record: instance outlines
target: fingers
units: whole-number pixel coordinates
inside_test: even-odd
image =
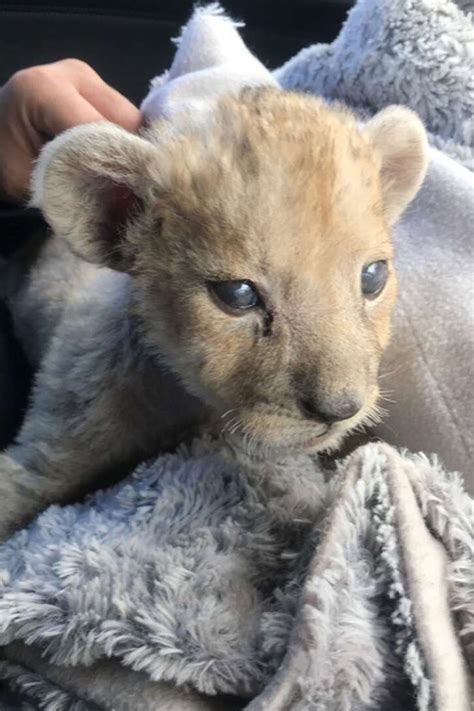
[[[93,109],[105,119],[115,123],[130,131],[136,131],[140,124],[140,112],[131,102],[105,82],[94,69],[84,62],[76,59],[65,59],[48,66],[51,70],[56,72],[57,76],[62,82],[74,88]],[[85,111],[85,107],[82,107],[81,112]],[[81,108],[77,102],[77,109]]]
[[[47,137],[51,138],[65,130],[81,124],[104,120],[104,116],[80,94],[74,86],[68,85],[62,89],[60,101],[55,101],[53,107],[51,103],[56,97],[48,94],[44,98],[41,104],[36,107],[37,117],[35,123],[36,128]]]
[[[17,72],[0,91],[0,190],[11,199],[22,199],[27,195],[32,164],[44,143],[63,131],[80,124],[103,120],[109,120],[132,132],[139,128],[141,121],[140,112],[131,102],[110,86],[86,63],[76,59],[68,59],[49,64],[30,68]]]
[[[141,116],[139,110],[127,99],[117,91],[103,81],[100,76],[94,73],[95,77],[89,81],[81,81],[78,87],[81,94],[104,118],[123,127],[131,132],[135,132],[140,127],[141,121]]]
[[[105,119],[115,123],[130,131],[136,131],[140,124],[140,112],[135,106],[117,91],[104,82],[100,76],[88,65],[80,60],[67,59],[39,68],[48,73],[46,91],[39,106],[38,123],[42,124],[44,132],[51,137],[62,131],[75,125]],[[62,101],[56,101],[60,96]]]

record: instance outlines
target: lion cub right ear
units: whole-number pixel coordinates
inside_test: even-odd
[[[108,122],[98,122],[79,126],[66,131],[47,144],[40,155],[33,172],[31,205],[41,209],[46,220],[56,234],[66,239],[74,253],[88,261],[117,270],[126,271],[129,267],[131,246],[126,242],[126,226],[128,221],[136,218],[150,194],[151,188],[158,180],[158,150],[151,143]]]
[[[417,193],[425,177],[428,161],[428,145],[426,133],[423,124],[416,114],[408,108],[396,105],[385,108],[368,121],[364,129],[366,135],[378,153],[381,162],[380,173],[385,215],[389,226],[394,224]]]

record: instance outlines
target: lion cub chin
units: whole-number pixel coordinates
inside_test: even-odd
[[[346,109],[330,108],[317,99],[270,88],[250,89],[224,97],[207,118],[178,128],[162,120],[138,137],[106,122],[81,126],[66,132],[45,146],[34,174],[32,203],[41,208],[53,232],[27,268],[21,258],[11,264],[8,285],[10,304],[18,333],[38,373],[26,419],[15,444],[0,456],[0,537],[6,535],[49,503],[64,500],[103,480],[104,472],[116,472],[174,444],[188,426],[204,421],[230,440],[235,449],[260,458],[332,448],[350,430],[377,417],[378,372],[381,355],[389,337],[389,320],[397,289],[389,231],[422,184],[427,162],[426,136],[420,120],[407,109],[391,106],[361,127]]]

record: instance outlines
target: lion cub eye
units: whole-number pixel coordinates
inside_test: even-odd
[[[388,278],[388,266],[386,260],[381,260],[370,263],[363,268],[361,276],[361,287],[363,295],[368,299],[375,299],[381,292],[385,286]]]
[[[256,307],[260,302],[259,295],[253,283],[246,280],[232,280],[228,281],[212,281],[208,282],[208,287],[217,304],[226,311],[237,315]]]

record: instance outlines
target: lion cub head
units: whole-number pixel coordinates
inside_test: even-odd
[[[73,251],[88,261],[130,273],[135,317],[146,344],[176,372],[188,390],[210,405],[224,431],[252,453],[325,449],[336,444],[344,433],[374,416],[377,407],[379,362],[389,336],[389,320],[397,289],[389,230],[420,187],[426,168],[426,136],[420,121],[407,109],[391,106],[361,127],[347,111],[328,107],[317,99],[267,88],[245,90],[237,97],[227,95],[206,119],[185,122],[178,128],[159,121],[140,137],[105,122],[75,128],[58,137],[44,149],[33,180],[34,204],[40,206],[55,233],[67,238]]]

